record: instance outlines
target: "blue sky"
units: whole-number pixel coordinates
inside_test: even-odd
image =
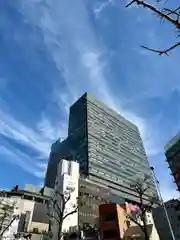
[[[163,56],[158,56],[153,53],[143,50],[139,45],[146,45],[156,48],[163,48],[176,41],[174,29],[168,24],[160,24],[157,18],[148,11],[132,7],[128,9],[124,7],[126,2],[121,0],[34,0],[30,1],[18,0],[14,1],[6,0],[0,2],[0,151],[0,188],[10,188],[16,183],[22,187],[26,182],[38,185],[42,183],[51,143],[59,137],[65,137],[67,133],[68,107],[80,96],[87,91],[138,125],[150,163],[155,166],[157,176],[160,181],[162,191],[165,199],[177,196],[176,188],[169,173],[163,152],[164,146],[180,129],[180,84],[179,80],[180,70],[177,66],[180,49],[173,51],[169,57]]]

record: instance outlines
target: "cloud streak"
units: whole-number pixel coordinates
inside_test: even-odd
[[[71,1],[67,0],[60,1],[56,1],[53,5],[48,1],[46,1],[46,5],[43,5],[42,1],[27,2],[20,5],[21,11],[28,20],[34,25],[40,28],[44,36],[45,45],[46,45],[53,59],[55,64],[59,70],[60,74],[62,74],[67,86],[67,93],[59,91],[60,100],[65,99],[66,102],[69,102],[66,108],[85,91],[95,92],[98,97],[112,108],[129,119],[134,122],[139,126],[143,139],[147,139],[146,132],[146,124],[145,120],[119,105],[111,92],[109,84],[107,80],[111,75],[107,73],[108,60],[103,57],[107,51],[100,42],[96,38],[92,25],[89,18],[86,6],[82,0],[77,1],[76,7],[71,8]],[[112,1],[108,1],[98,5],[99,13],[105,7],[110,4],[112,4]],[[71,96],[70,102],[66,100]],[[68,19],[65,17],[68,11]]]
[[[97,97],[109,106],[136,124],[140,129],[142,137],[145,141],[146,149],[149,154],[154,153],[153,145],[150,141],[147,132],[148,127],[146,120],[138,116],[127,109],[125,109],[119,104],[121,100],[115,98],[112,93],[108,80],[112,76],[109,70],[109,60],[105,57],[108,50],[96,36],[88,12],[87,7],[82,0],[77,1],[77,3],[72,9],[70,0],[63,0],[61,1],[55,0],[53,5],[50,1],[35,0],[30,2],[17,1],[17,10],[23,14],[24,20],[30,24],[32,28],[37,27],[43,35],[44,43],[55,65],[59,72],[59,76],[62,77],[66,87],[61,89],[62,82],[57,81],[53,83],[54,89],[52,97],[63,109],[62,115],[67,115],[69,106],[82,94],[86,91],[96,93]],[[0,129],[1,134],[18,142],[36,151],[37,155],[36,160],[38,165],[41,158],[48,158],[51,142],[60,136],[64,137],[67,133],[67,124],[60,122],[58,118],[52,120],[46,114],[42,113],[40,118],[36,125],[31,127],[23,123],[5,111],[1,110]],[[107,1],[95,5],[94,12],[99,14],[114,1]],[[36,175],[41,176],[40,172]],[[67,18],[67,12],[69,17]]]
[[[107,0],[109,1],[105,1],[96,3],[93,10],[96,18],[99,18],[100,13],[107,7],[110,5],[112,5],[114,2],[114,0]]]
[[[10,150],[10,148],[7,148],[3,146],[0,146],[0,151],[1,159],[5,156],[8,161],[12,164],[18,165],[24,171],[34,175],[36,177],[42,177],[42,173],[37,171],[37,167],[34,163],[34,166],[33,166],[31,157],[28,155],[24,153],[19,150],[16,149]]]
[[[57,73],[57,79],[47,79],[52,81],[50,89],[52,100],[52,105],[45,106],[36,118],[36,123],[33,124],[21,121],[18,117],[4,110],[6,107],[1,107],[0,131],[2,135],[26,146],[35,152],[34,162],[21,152],[15,152],[16,164],[25,170],[30,172],[39,178],[43,178],[46,165],[44,159],[47,159],[51,144],[57,137],[63,137],[67,135],[67,123],[69,107],[80,95],[87,91],[131,121],[135,123],[139,128],[145,144],[145,148],[149,156],[156,156],[161,152],[163,141],[158,131],[159,121],[157,116],[149,118],[141,116],[137,111],[131,108],[137,93],[139,101],[146,98],[163,97],[165,93],[169,94],[175,89],[179,89],[179,85],[176,81],[172,82],[171,78],[164,82],[162,70],[172,63],[169,59],[163,60],[156,59],[156,66],[154,57],[147,53],[143,55],[141,51],[137,49],[141,37],[139,28],[143,29],[144,20],[137,19],[138,15],[132,13],[133,9],[130,9],[125,17],[131,17],[129,20],[139,24],[136,28],[138,37],[133,39],[133,35],[128,35],[132,30],[127,23],[127,21],[117,18],[126,11],[121,9],[119,1],[112,0],[102,1],[90,1],[92,4],[87,5],[86,1],[78,0],[72,8],[72,0],[54,0],[53,3],[49,0],[40,0],[26,1],[18,0],[13,4],[17,11],[32,31],[30,35],[33,39],[32,44],[36,44],[37,38],[42,35],[42,43],[43,49]],[[145,39],[158,45],[155,32],[150,29],[143,33]],[[103,16],[107,17],[107,10],[110,5],[112,11],[110,17],[115,20],[111,26],[111,19],[109,19],[107,26],[103,25]],[[112,50],[112,46],[104,40],[109,39],[108,35],[101,35],[101,31],[112,33],[113,43],[118,49]],[[1,154],[9,156],[9,159],[13,158],[13,152],[3,146]],[[124,92],[129,92],[128,99],[130,103],[127,107],[124,101]],[[43,84],[43,80],[38,79],[40,89]],[[112,67],[114,63],[119,71],[115,72]],[[39,68],[31,62],[31,68]],[[127,33],[128,39],[122,34],[123,31]],[[21,41],[22,49],[27,47]],[[114,10],[118,16],[114,19]],[[124,87],[123,84],[123,79],[127,80]],[[179,71],[173,68],[176,75]],[[27,161],[23,164],[23,156]],[[120,44],[115,42],[116,37]],[[93,22],[95,22],[97,28],[94,27]],[[53,115],[51,107],[55,110]],[[116,86],[112,85],[116,80]],[[122,92],[115,89],[122,89]],[[112,25],[114,29],[110,31]],[[128,47],[131,42],[132,47]],[[6,106],[3,102],[1,106]],[[150,25],[151,17],[148,22]]]
[[[1,146],[0,153],[1,156],[7,156],[8,161],[19,166],[19,167],[35,176],[40,178],[44,177],[46,164],[43,161],[47,162],[49,155],[51,145],[53,141],[60,137],[64,132],[60,130],[63,125],[57,126],[52,126],[51,122],[46,118],[42,118],[34,129],[29,127],[25,125],[21,122],[17,120],[11,115],[0,109],[0,116],[1,114],[0,123],[0,134],[8,139],[14,140],[16,142],[25,146],[34,151],[34,155],[31,156],[17,149],[12,147],[10,144],[9,147]]]
[[[26,126],[21,123],[23,122],[20,122],[7,113],[1,110],[0,113],[1,117],[0,122],[0,133],[5,136],[21,143],[32,148],[41,154],[45,157],[47,157],[48,153],[49,145],[47,138],[41,138],[40,134],[37,134],[37,132]]]

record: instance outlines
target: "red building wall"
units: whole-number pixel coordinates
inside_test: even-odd
[[[99,223],[100,229],[101,239],[106,240],[119,240],[123,239],[124,231],[126,231],[127,227],[125,214],[126,210],[125,205],[109,204],[104,204],[99,206]]]

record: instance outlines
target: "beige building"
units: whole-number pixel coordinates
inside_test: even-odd
[[[145,240],[144,235],[140,227],[132,221],[128,220],[127,222],[127,217],[126,217],[129,212],[129,207],[125,204],[120,205],[116,204],[104,204],[99,207],[100,221],[100,228],[101,238],[102,240],[109,239],[114,240],[118,239],[129,240],[133,239],[138,240]],[[154,224],[153,218],[151,213],[147,213],[146,216],[147,229],[148,231],[150,240],[159,240],[159,237]],[[143,225],[142,221],[136,217],[136,221],[140,223],[139,224]]]
[[[49,226],[49,218],[47,215],[47,203],[49,199],[49,196],[45,196],[41,194],[40,189],[35,189],[30,185],[26,185],[24,190],[21,190],[17,188],[10,191],[5,191],[3,197],[4,201],[11,203],[14,207],[13,206],[11,217],[10,216],[9,221],[11,220],[13,216],[18,216],[18,218],[14,221],[13,222],[9,228],[4,234],[4,236],[9,237],[13,237],[14,234],[19,233],[33,233],[40,234],[46,232],[48,232]]]

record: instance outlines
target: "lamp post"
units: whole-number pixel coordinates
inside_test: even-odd
[[[156,189],[158,193],[160,200],[162,203],[163,208],[165,213],[168,224],[171,234],[173,240],[176,240],[174,235],[172,227],[170,221],[167,211],[167,210],[162,197],[159,185],[159,181],[157,179],[154,171],[154,167],[151,166],[150,168],[152,172],[153,178],[155,182]]]

